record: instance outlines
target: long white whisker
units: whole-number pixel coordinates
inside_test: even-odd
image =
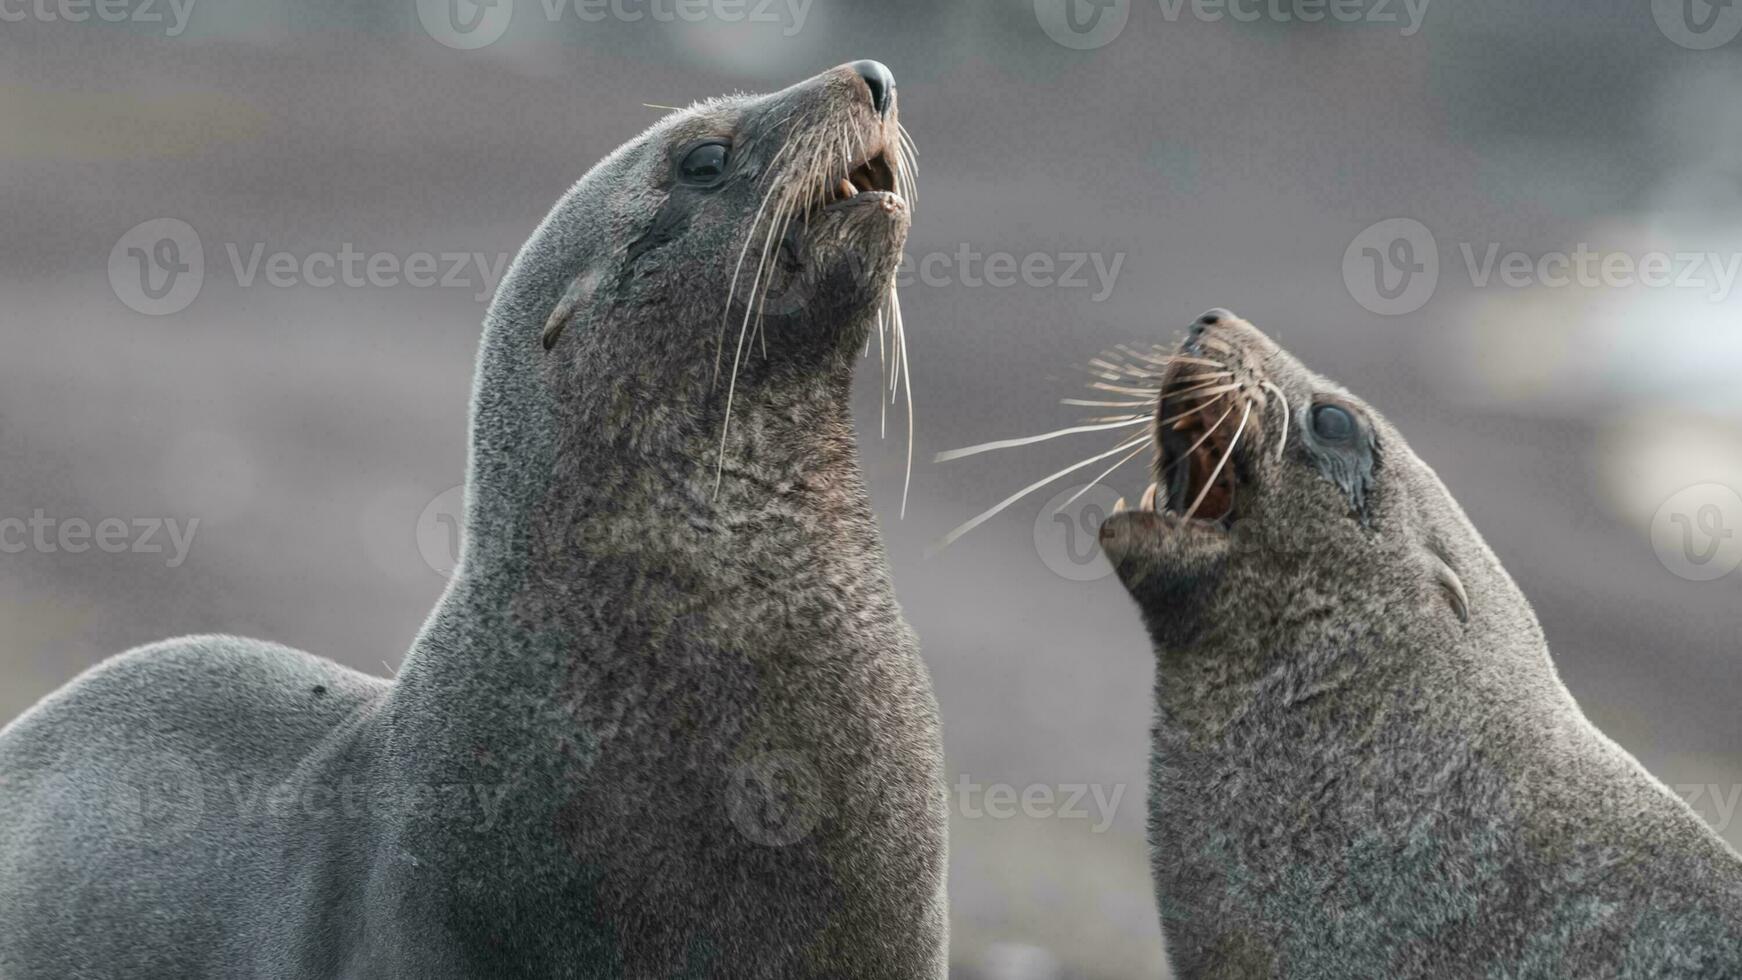
[[[895,404],[901,392],[900,378],[902,374],[904,353],[899,334],[892,331],[892,343],[895,349],[891,364],[891,371],[890,404]]]
[[[906,403],[908,438],[900,516],[904,518],[910,492],[916,436],[916,419],[909,353],[907,349],[904,323],[901,310],[898,287],[892,277],[888,293],[889,319],[892,337],[900,363]],[[896,126],[897,136],[896,153],[891,155],[898,192],[906,201],[910,219],[917,205],[916,169],[911,152],[912,140],[897,120]]]
[[[934,554],[946,548],[962,536],[1033,492],[1071,473],[1146,442],[1149,437],[1145,434],[1121,444],[1108,451],[1067,467],[1031,484],[949,532],[930,552]]]
[[[1153,388],[1142,388],[1112,384],[1105,382],[1092,382],[1087,386],[1093,389],[1129,395],[1144,397],[1155,395],[1158,391]]]
[[[877,333],[879,356],[879,366],[880,390],[879,394],[880,426],[880,439],[886,438],[887,407],[889,403],[881,396],[887,385],[883,368],[885,364],[885,342],[887,298],[877,311]]]
[[[1156,403],[1153,399],[1144,401],[1102,401],[1067,398],[1060,400],[1060,404],[1081,407],[1142,407],[1153,408]]]
[[[724,335],[730,316],[730,304],[735,294],[736,287],[743,265],[766,205],[778,188],[771,186],[763,197],[749,227],[731,278],[716,347],[716,359],[714,371],[714,382],[716,383],[722,360]],[[779,159],[780,153],[776,154],[775,160]],[[786,152],[783,146],[781,153]]]
[[[1192,416],[1215,404],[1216,399],[1205,399],[1195,407],[1175,415],[1159,421],[1158,426],[1168,425]]]
[[[723,467],[726,454],[731,414],[735,396],[736,377],[741,364],[745,340],[751,318],[756,308],[755,298],[754,294],[746,304],[746,309],[735,351],[722,425],[721,443],[716,466],[716,480],[713,492],[717,495],[723,478]],[[771,222],[761,254],[753,283],[761,280],[763,268],[766,264],[770,246],[775,236],[775,222]],[[792,199],[790,192],[782,201],[776,212],[777,219]],[[765,299],[766,288],[761,291]]]
[[[794,210],[789,207],[776,213],[776,222],[771,226],[770,232],[773,237],[765,246],[764,263],[771,254],[775,260],[773,264],[769,264],[766,280],[761,284],[756,304],[756,335],[760,340],[762,355],[767,358],[765,319],[766,298],[775,276],[779,270],[778,246],[773,243],[783,240],[794,216]],[[773,245],[773,253],[769,252],[769,245]]]
[[[1107,370],[1121,376],[1130,373],[1129,366],[1112,361],[1103,356],[1091,358],[1087,363],[1093,366]]]
[[[1209,439],[1231,415],[1234,406],[1230,405],[1215,422],[1171,463],[1163,469],[1164,473],[1171,470],[1182,462],[1189,460],[1192,454],[1209,440]]]
[[[819,188],[821,175],[827,160],[827,142],[823,141],[815,145],[800,170],[799,193],[790,194],[784,202],[784,209],[778,209],[773,223],[779,226],[777,240],[783,240],[792,221],[799,215],[820,202],[822,192]],[[761,296],[756,317],[756,333],[763,357],[767,358],[766,323],[763,315],[767,293],[778,270],[778,262],[769,269],[766,283],[761,286]]]
[[[898,140],[894,157],[897,164],[897,175],[902,196],[908,200],[910,210],[917,205],[917,188],[915,180],[915,160],[908,143]]]
[[[1039,435],[996,441],[939,453],[934,457],[934,462],[946,462],[990,451],[1027,445],[1078,433],[1102,431],[1149,423],[1149,417],[1144,416],[1121,422],[1074,426]]]
[[[899,346],[906,400],[908,431],[908,441],[903,492],[900,516],[904,519],[913,468],[913,454],[915,438],[915,420],[911,379],[909,371],[910,360],[906,352],[905,333],[901,315],[898,293],[892,283],[890,293],[894,339]]]
[[[1170,398],[1201,393],[1211,395],[1239,388],[1239,384],[1225,384],[1218,379],[1203,382],[1194,387],[1171,390],[1165,393]]]
[[[896,328],[892,314],[890,322],[891,326],[891,342],[892,348],[889,369],[889,404],[894,404],[900,392],[900,384],[901,360],[904,352],[900,340],[899,332]]]
[[[1119,468],[1150,447],[1150,441],[1146,439],[1127,455],[1118,460],[1054,509],[1055,514],[1079,498]]]
[[[1188,520],[1194,516],[1197,509],[1216,482],[1223,469],[1235,450],[1251,414],[1252,403],[1247,400],[1242,418],[1226,450],[1208,477],[1196,498],[1184,516]]]
[[[1260,384],[1270,392],[1275,394],[1283,414],[1283,424],[1276,458],[1280,461],[1286,448],[1290,426],[1290,407],[1286,396],[1279,387],[1269,380],[1265,380]]]

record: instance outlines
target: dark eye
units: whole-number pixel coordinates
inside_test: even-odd
[[[1342,443],[1350,441],[1356,433],[1356,422],[1349,411],[1337,405],[1326,404],[1317,406],[1313,411],[1312,424],[1314,434],[1321,440],[1327,443]]]
[[[682,177],[686,182],[700,184],[712,183],[720,178],[724,173],[728,156],[728,146],[724,143],[714,142],[701,144],[689,150],[680,163],[679,169]]]

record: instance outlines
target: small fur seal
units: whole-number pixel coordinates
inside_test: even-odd
[[[908,228],[911,172],[888,69],[859,61],[768,96],[715,99],[671,114],[598,164],[560,201],[522,250],[487,314],[474,395],[461,567],[391,683],[276,645],[216,635],[168,641],[115,657],[51,696],[0,732],[0,973],[6,980],[246,978],[943,978],[946,969],[945,811],[936,706],[914,638],[898,609],[860,471],[848,401],[854,365],[872,330],[894,321],[892,278]]]
[[[1249,324],[1220,309],[1196,321],[1180,349],[1157,368],[1154,480],[1139,507],[1110,516],[1100,531],[1103,549],[1140,609],[1158,654],[1149,818],[1157,898],[1172,965],[1180,978],[1742,978],[1742,861],[1688,807],[1587,721],[1558,677],[1531,607],[1435,475],[1373,407],[1311,371]]]

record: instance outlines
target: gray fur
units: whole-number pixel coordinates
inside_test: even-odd
[[[1237,522],[1232,534],[1148,512],[1116,515],[1103,528],[1103,545],[1151,629],[1158,657],[1149,829],[1158,901],[1172,964],[1181,978],[1733,978],[1742,976],[1742,861],[1689,808],[1587,721],[1557,675],[1529,604],[1439,480],[1379,413],[1304,367],[1247,323],[1227,317],[1212,333],[1236,352],[1228,361],[1241,381],[1279,385],[1296,420],[1279,461],[1283,407],[1273,398],[1261,415],[1259,437],[1238,454]],[[1313,399],[1329,395],[1359,409],[1376,451],[1362,520],[1352,509],[1345,468],[1324,466],[1305,429]]]
[[[671,114],[597,165],[553,210],[519,255],[487,314],[475,389],[464,555],[449,587],[391,683],[267,643],[218,636],[185,638],[131,651],[98,666],[0,731],[0,977],[10,980],[85,978],[889,978],[945,975],[945,818],[939,733],[927,673],[898,608],[857,462],[847,394],[855,360],[890,282],[909,221],[904,206],[833,208],[811,222],[801,261],[781,264],[774,287],[790,299],[739,371],[721,482],[714,490],[727,378],[713,373],[730,277],[775,151],[790,141],[880,126],[856,74],[842,67],[770,96],[721,99]],[[672,148],[702,135],[733,138],[731,175],[706,194],[674,186]],[[564,294],[566,326],[547,351],[540,336]]]

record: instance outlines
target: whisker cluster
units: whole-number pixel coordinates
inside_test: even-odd
[[[936,454],[934,461],[945,462],[991,451],[1028,446],[1068,436],[1152,425],[1155,415],[1167,367],[1179,360],[1158,346],[1146,351],[1121,346],[1089,360],[1082,370],[1090,377],[1089,388],[1129,396],[1119,400],[1064,398],[1060,403],[1077,407],[1129,409],[1123,414],[1086,418],[1071,426],[1036,435],[998,440]],[[933,551],[941,551],[991,518],[1052,483],[1110,457],[1121,456],[1080,491],[1058,506],[1065,506],[1141,454],[1153,441],[1152,431],[1147,429],[1135,435],[1123,435],[1113,447],[1088,457],[1035,481],[953,529],[934,546]]]
[[[933,547],[937,552],[1030,495],[1071,474],[1112,457],[1118,457],[1089,483],[1058,505],[1056,513],[1151,448],[1155,450],[1152,479],[1138,506],[1150,510],[1165,507],[1189,520],[1205,508],[1208,520],[1225,520],[1232,514],[1235,476],[1227,464],[1252,431],[1252,415],[1266,411],[1272,399],[1280,404],[1283,431],[1277,453],[1286,445],[1289,409],[1282,389],[1265,379],[1252,386],[1237,380],[1234,371],[1215,359],[1173,352],[1159,346],[1144,350],[1120,345],[1084,364],[1089,388],[1112,396],[1060,399],[1065,406],[1113,411],[1080,418],[1075,424],[1036,435],[997,440],[936,454],[935,461],[944,462],[992,451],[1029,446],[1069,436],[1102,432],[1121,432],[1117,443],[1033,482],[952,530]],[[1231,355],[1233,350],[1216,338],[1204,338],[1199,346]],[[1145,428],[1136,436],[1122,432],[1139,425]],[[1122,496],[1114,511],[1126,509]]]
[[[714,491],[718,493],[722,478],[737,379],[748,345],[759,340],[763,356],[767,356],[765,322],[767,294],[779,269],[772,260],[795,220],[802,221],[835,197],[837,187],[854,194],[853,169],[870,163],[865,133],[846,119],[814,124],[785,143],[766,166],[759,182],[767,186],[747,231],[734,266],[717,343],[714,376],[716,385],[724,363],[724,345],[746,260],[761,235],[757,262],[751,273],[731,364]],[[905,397],[908,443],[901,509],[904,518],[911,483],[914,436],[914,415],[908,352],[897,287],[893,279],[875,314],[880,371],[880,435],[886,435],[888,407]],[[916,200],[915,178],[917,154],[910,134],[896,121],[892,138],[878,152],[886,161],[895,192],[906,201],[911,213]]]

